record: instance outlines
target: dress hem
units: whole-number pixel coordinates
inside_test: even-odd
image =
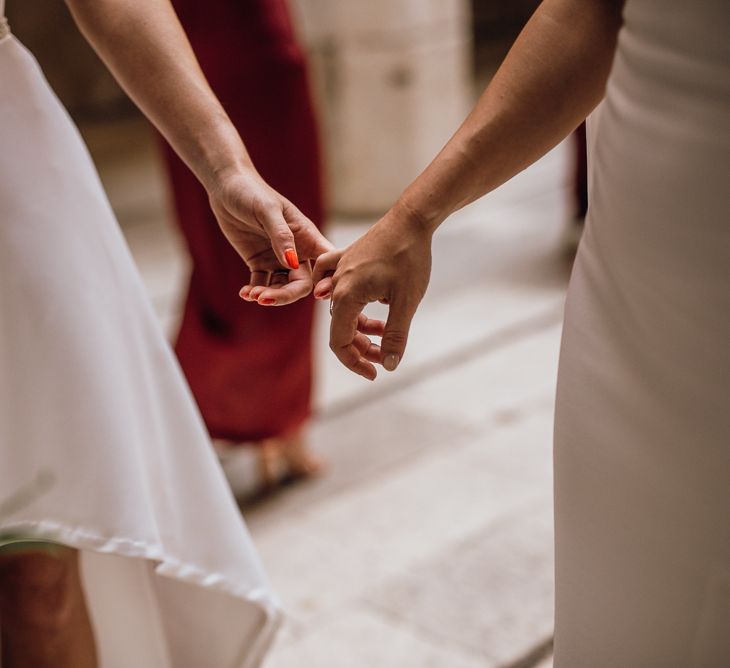
[[[265,614],[265,621],[254,645],[246,650],[248,658],[240,664],[240,668],[255,668],[260,665],[283,621],[283,617],[278,601],[262,588],[252,588],[236,584],[226,577],[167,554],[161,546],[147,542],[115,537],[106,537],[87,529],[78,527],[74,528],[53,521],[20,521],[2,523],[2,531],[24,536],[33,540],[43,540],[62,544],[71,548],[105,554],[115,554],[122,557],[144,559],[155,563],[154,574],[167,577],[210,590],[217,591],[259,606]]]

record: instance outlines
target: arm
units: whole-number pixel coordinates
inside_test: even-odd
[[[202,183],[210,195],[212,207],[226,236],[254,272],[269,272],[282,266],[296,268],[298,257],[306,261],[331,248],[309,220],[293,205],[265,184],[256,171],[236,130],[205,80],[169,0],[67,0],[68,5],[82,32],[125,90],[165,137]],[[280,303],[293,300],[309,290],[304,272],[300,270],[292,284],[280,290]]]
[[[432,232],[450,214],[501,185],[545,154],[573,131],[603,98],[606,83],[613,59],[623,3],[618,0],[545,0],[527,24],[473,110],[453,137],[429,166],[402,195],[398,204],[421,220]]]
[[[547,152],[573,130],[601,100],[612,63],[623,5],[620,0],[544,0],[520,35],[489,86],[461,127],[425,171],[406,189],[392,209],[359,240],[343,252],[322,255],[315,270],[315,296],[323,298],[331,294],[334,304],[330,346],[345,366],[370,379],[376,376],[372,347],[363,355],[364,345],[357,342],[356,318],[369,301],[388,301],[390,308],[379,360],[387,370],[395,370],[403,354],[411,321],[427,287],[430,273],[432,233],[451,213],[499,186]],[[335,269],[333,278],[322,278]]]

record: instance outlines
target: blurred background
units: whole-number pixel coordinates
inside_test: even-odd
[[[325,474],[267,495],[258,494],[255,458],[248,447],[225,454],[223,465],[275,586],[290,616],[265,668],[411,668],[544,667],[550,665],[553,593],[551,440],[553,400],[564,294],[570,269],[576,202],[573,194],[574,146],[567,141],[505,186],[452,217],[435,237],[432,285],[415,320],[407,356],[395,376],[383,373],[374,385],[347,373],[327,350],[327,305],[317,305],[313,336],[315,379],[309,437],[313,450],[328,463]],[[391,204],[448,139],[494,72],[537,2],[533,0],[292,0],[289,8],[308,66],[322,149],[326,233],[338,247],[360,236]],[[171,340],[177,335],[191,262],[178,227],[159,137],[118,87],[79,34],[60,0],[24,0],[7,8],[13,31],[32,51],[85,137],[160,319]],[[199,3],[203,11],[222,1]],[[251,392],[267,392],[252,381]],[[229,0],[242,6],[253,0]]]

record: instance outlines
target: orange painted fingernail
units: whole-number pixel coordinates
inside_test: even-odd
[[[288,264],[291,269],[299,269],[299,262],[297,254],[294,249],[289,249],[285,251],[285,257]]]
[[[275,299],[267,298],[263,298],[258,300],[259,305],[273,305],[277,302],[276,301]]]

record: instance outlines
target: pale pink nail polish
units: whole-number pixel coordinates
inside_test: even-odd
[[[384,368],[388,371],[394,371],[397,367],[400,361],[399,355],[393,354],[389,354],[385,356],[383,363]]]

